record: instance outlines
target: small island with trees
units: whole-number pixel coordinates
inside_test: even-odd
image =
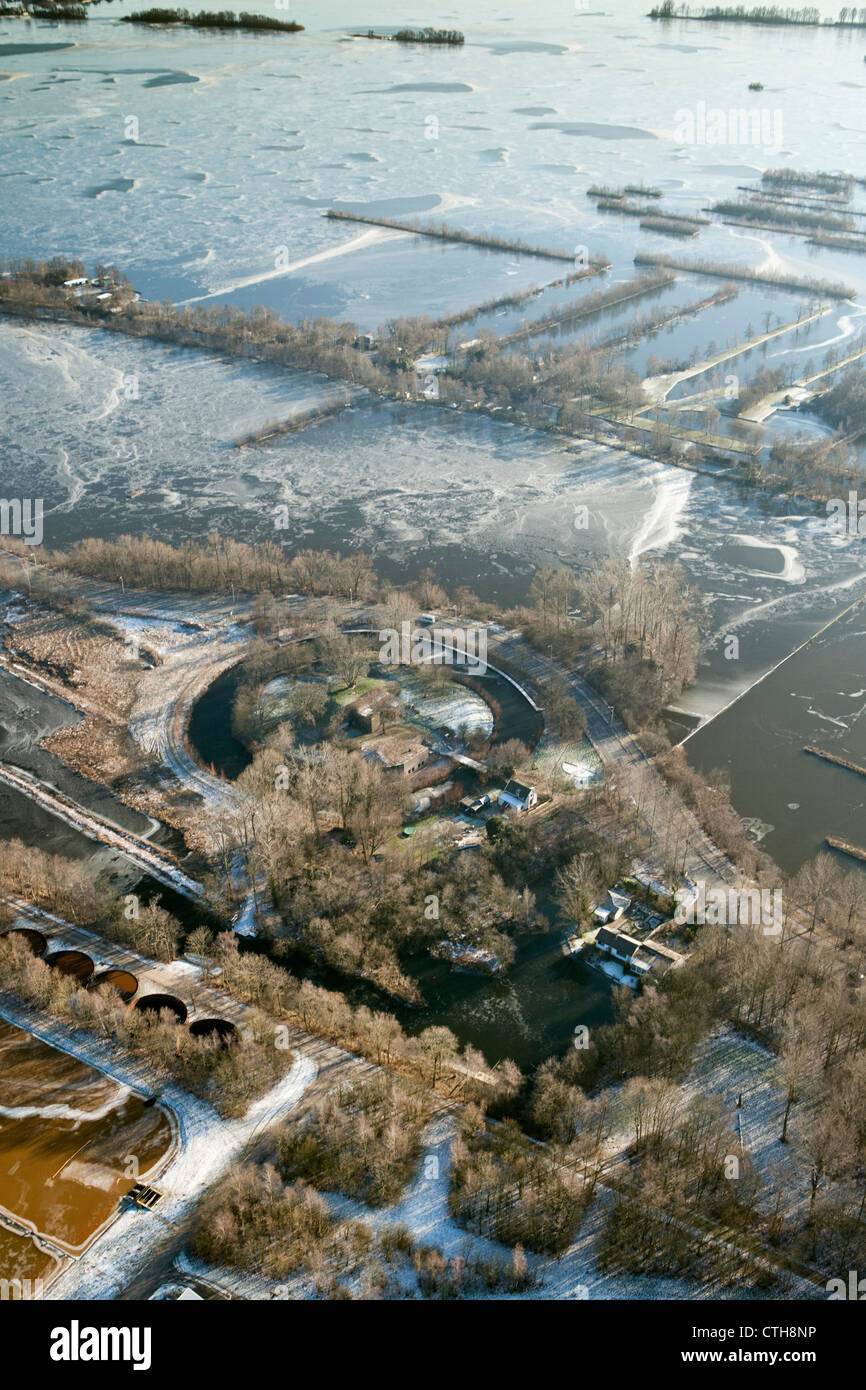
[[[648,14],[651,19],[686,19],[702,21],[782,26],[849,28],[866,29],[866,10],[853,7],[842,7],[837,19],[823,18],[818,7],[804,7],[798,9],[764,5],[748,9],[744,6],[725,7],[714,6],[693,12],[687,4],[675,5],[674,0],[665,0],[662,4],[653,8]]]
[[[421,43],[435,45],[461,46],[465,41],[464,34],[456,30],[435,29],[428,26],[422,29],[404,28],[393,33],[379,34],[370,29],[363,33],[358,32],[350,34],[350,38],[365,38],[373,40],[407,43]]]
[[[56,21],[75,22],[85,21],[88,17],[85,5],[76,3],[66,4],[43,3],[29,7],[23,4],[0,4],[0,17],[11,18],[39,19]]]
[[[263,31],[298,32],[303,30],[304,26],[298,22],[279,20],[266,15],[246,13],[236,14],[230,11],[202,11],[194,13],[185,9],[173,9],[156,7],[120,17],[123,22],[156,25],[181,25],[198,28],[237,29],[256,32]]]

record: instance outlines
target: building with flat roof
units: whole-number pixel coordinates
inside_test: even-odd
[[[614,889],[610,889],[604,899],[593,908],[593,916],[596,921],[603,924],[618,920],[631,905],[632,900],[628,895]]]
[[[389,737],[379,739],[366,745],[385,766],[389,770],[398,772],[407,777],[412,775],[427,764],[430,757],[430,750],[424,743],[408,734],[396,734]]]

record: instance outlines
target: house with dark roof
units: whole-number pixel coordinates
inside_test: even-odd
[[[634,956],[641,946],[639,941],[617,930],[605,927],[601,927],[596,934],[595,945],[621,962],[631,965]]]
[[[647,940],[642,942],[620,930],[603,926],[597,932],[595,942],[596,947],[608,954],[638,975],[645,976],[651,974],[658,977],[683,964],[685,958],[677,952],[655,941]]]
[[[516,810],[520,812],[529,810],[537,804],[538,800],[536,788],[519,782],[515,780],[509,780],[504,789],[499,795],[499,805]]]

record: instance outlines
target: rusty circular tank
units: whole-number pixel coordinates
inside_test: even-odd
[[[67,975],[75,977],[82,986],[87,986],[94,972],[95,965],[90,956],[83,952],[69,949],[52,952],[46,956],[46,963]]]
[[[26,941],[34,956],[42,956],[47,951],[48,939],[36,929],[27,927],[14,927],[3,933],[4,936],[17,936]]]
[[[166,1010],[173,1014],[177,1022],[182,1024],[186,1022],[188,1013],[186,1005],[178,998],[169,994],[159,993],[154,993],[139,997],[132,1006],[138,1010],[160,1014]]]
[[[229,1020],[218,1017],[210,1017],[196,1020],[189,1025],[190,1034],[197,1037],[217,1038],[223,1046],[228,1047],[237,1037],[237,1026]]]
[[[119,969],[108,969],[94,976],[90,986],[93,990],[103,986],[110,986],[117,990],[122,1000],[127,1003],[133,998],[138,988],[138,979],[130,972]]]

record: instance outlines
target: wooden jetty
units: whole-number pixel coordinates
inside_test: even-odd
[[[805,745],[803,751],[808,753],[860,775],[866,777],[866,768],[849,760],[811,745]]]
[[[859,847],[836,837],[830,836],[826,836],[826,843],[832,848],[842,852],[865,863],[866,863],[866,848]]]

